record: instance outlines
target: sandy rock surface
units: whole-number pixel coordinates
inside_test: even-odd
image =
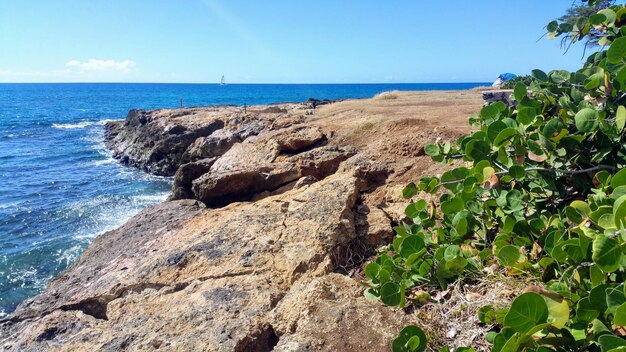
[[[313,108],[313,104],[283,104],[253,107],[224,107],[130,112],[126,121],[108,125],[107,143],[121,161],[159,175],[176,175],[171,201],[146,209],[122,227],[97,237],[77,262],[52,281],[42,294],[21,304],[15,312],[0,322],[0,349],[12,351],[146,351],[386,351],[401,328],[412,321],[409,315],[366,300],[358,280],[363,265],[378,246],[392,238],[391,226],[404,218],[401,187],[425,174],[437,174],[444,168],[423,155],[423,146],[439,139],[452,139],[468,130],[466,118],[482,106],[479,92],[443,92],[394,93],[394,98],[342,101]]]

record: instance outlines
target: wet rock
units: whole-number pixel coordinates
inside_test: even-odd
[[[105,127],[105,143],[112,151],[115,158],[128,165],[140,168],[155,175],[173,176],[181,163],[183,154],[192,143],[199,137],[208,136],[224,126],[224,122],[212,116],[203,116],[198,111],[191,109],[177,110],[157,110],[153,111],[137,110],[131,110],[125,121],[121,122],[108,123]]]

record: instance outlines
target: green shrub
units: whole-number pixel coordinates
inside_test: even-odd
[[[496,320],[498,329],[488,335],[494,351],[626,351],[626,289],[624,282],[626,263],[626,149],[624,134],[626,116],[626,6],[613,6],[574,24],[551,22],[547,27],[550,37],[568,36],[572,42],[582,40],[592,27],[603,34],[600,43],[609,49],[591,54],[583,67],[575,72],[533,70],[530,89],[522,82],[515,83],[513,95],[518,104],[514,111],[499,102],[486,106],[469,120],[478,130],[451,143],[429,145],[424,149],[435,161],[446,162],[461,158],[466,164],[446,172],[440,177],[425,177],[403,189],[403,197],[412,199],[422,193],[441,194],[438,204],[418,198],[407,207],[405,214],[413,221],[394,228],[396,235],[392,243],[364,270],[370,284],[365,295],[392,306],[405,307],[408,290],[420,285],[437,285],[444,289],[452,282],[481,274],[484,267],[497,263],[508,268],[511,274],[531,275],[544,282],[544,288],[518,296],[507,311],[495,314],[489,306],[479,312],[482,319]],[[425,334],[418,327],[406,328],[393,345],[393,351],[422,351]]]

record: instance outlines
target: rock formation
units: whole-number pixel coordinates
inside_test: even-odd
[[[419,152],[424,143],[460,134],[467,126],[457,120],[468,115],[463,109],[480,107],[479,96],[456,94],[459,117],[445,124],[414,117],[416,108],[428,112],[413,95],[400,95],[399,101],[348,101],[320,106],[312,113],[308,104],[286,104],[248,108],[245,113],[238,107],[145,111],[131,111],[125,121],[107,125],[106,143],[120,160],[158,175],[175,175],[171,200],[145,210],[118,229],[97,237],[77,262],[52,281],[43,293],[25,302],[0,323],[0,348],[10,351],[41,350],[76,351],[247,351],[386,351],[401,328],[411,322],[411,317],[364,298],[359,279],[363,265],[377,246],[391,238],[391,226],[404,217],[400,191],[407,180],[414,180],[423,172],[436,173],[438,169]]]

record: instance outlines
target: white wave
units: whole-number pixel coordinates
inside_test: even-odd
[[[44,289],[48,281],[52,278],[51,276],[41,277],[38,274],[38,270],[33,267],[27,268],[29,269],[15,270],[12,265],[7,278],[10,283],[15,284],[22,288],[34,288],[40,291]]]
[[[52,127],[58,129],[79,129],[94,125],[97,122],[89,121],[83,121],[78,123],[62,124],[52,124]]]
[[[124,120],[116,119],[105,119],[97,121],[97,124],[103,126],[107,123],[110,122],[118,121],[122,121]]]
[[[144,194],[132,196],[126,199],[112,196],[100,196],[88,201],[78,202],[72,205],[72,209],[78,217],[87,216],[91,217],[94,225],[87,228],[79,229],[73,238],[77,240],[90,240],[106,232],[119,228],[132,217],[148,206],[160,203],[166,200],[170,192],[161,192],[154,194]],[[92,211],[85,211],[88,209],[92,209]]]
[[[81,245],[76,245],[71,247],[64,250],[58,250],[56,254],[60,255],[56,258],[56,262],[63,265],[67,267],[68,266],[76,261],[79,257],[82,252],[83,248]]]
[[[96,166],[100,166],[109,164],[113,164],[117,163],[117,159],[116,161],[112,156],[107,156],[107,158],[102,160],[97,160],[92,162],[91,165]]]
[[[6,209],[15,207],[20,203],[18,202],[12,202],[14,203],[0,204],[0,209]]]
[[[54,128],[61,129],[79,129],[88,127],[93,126],[103,126],[107,123],[109,122],[116,121],[115,119],[102,119],[104,120],[91,121],[87,120],[81,121],[77,123],[59,124],[52,124],[53,129]]]

